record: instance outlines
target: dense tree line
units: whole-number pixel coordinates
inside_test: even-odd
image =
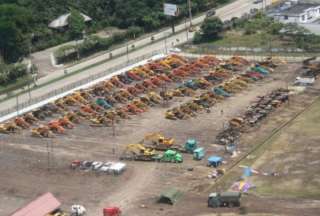
[[[169,17],[164,16],[163,11],[163,2],[178,4],[180,9],[180,15],[177,19],[187,16],[187,0],[89,0],[0,0],[0,53],[3,59],[7,62],[15,62],[28,53],[32,43],[33,50],[43,49],[78,37],[78,33],[73,31],[67,32],[59,32],[52,30],[47,27],[52,20],[65,13],[76,10],[90,16],[93,20],[90,26],[86,31],[93,32],[108,26],[116,26],[122,28],[127,28],[135,26],[141,27],[147,32],[168,24]],[[194,13],[208,9],[220,3],[228,0],[192,0],[192,9]]]

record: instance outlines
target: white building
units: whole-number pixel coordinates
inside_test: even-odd
[[[320,4],[308,3],[299,3],[287,2],[287,3],[281,6],[278,10],[273,12],[272,15],[275,19],[283,23],[289,23],[306,24],[311,23],[315,21],[320,18]]]

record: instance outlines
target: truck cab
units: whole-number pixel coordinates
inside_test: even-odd
[[[185,151],[189,153],[193,153],[193,151],[197,148],[198,144],[197,140],[193,139],[188,139],[185,144]]]
[[[208,198],[208,207],[216,208],[221,207],[231,207],[240,206],[240,202],[241,194],[240,192],[223,192],[221,193],[211,193]]]
[[[205,151],[203,147],[200,147],[196,149],[193,151],[193,159],[196,160],[201,160],[203,159],[205,155]]]

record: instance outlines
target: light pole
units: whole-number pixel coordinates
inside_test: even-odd
[[[129,45],[127,42],[126,50],[127,64],[129,64]]]
[[[167,55],[168,51],[167,42],[167,38],[170,33],[166,32],[164,33],[165,35],[164,45],[165,47],[165,52]]]
[[[192,27],[192,9],[191,0],[188,0],[188,4],[189,16],[190,26],[190,30]]]

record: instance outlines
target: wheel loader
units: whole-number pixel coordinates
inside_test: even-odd
[[[179,108],[180,112],[181,112],[185,115],[187,115],[191,117],[196,117],[196,113],[187,105],[189,104],[182,104]]]
[[[148,109],[148,105],[141,101],[141,99],[137,99],[139,98],[135,99],[131,102],[140,109],[144,110],[142,111],[147,111]]]
[[[41,138],[46,137],[44,138],[49,138],[53,137],[53,133],[50,130],[48,126],[41,125],[37,128],[33,128],[31,131],[31,135],[35,137],[39,137]]]
[[[108,127],[112,125],[112,121],[106,117],[102,116],[97,116],[95,117],[90,119],[90,122],[93,123],[89,125],[95,127],[100,127],[104,126]]]
[[[7,123],[0,124],[0,133],[8,134],[11,133],[16,133],[19,129],[15,123],[11,122],[5,122]]]
[[[168,119],[173,120],[177,120],[178,119],[175,115],[171,110],[167,110],[165,114],[165,118]]]

